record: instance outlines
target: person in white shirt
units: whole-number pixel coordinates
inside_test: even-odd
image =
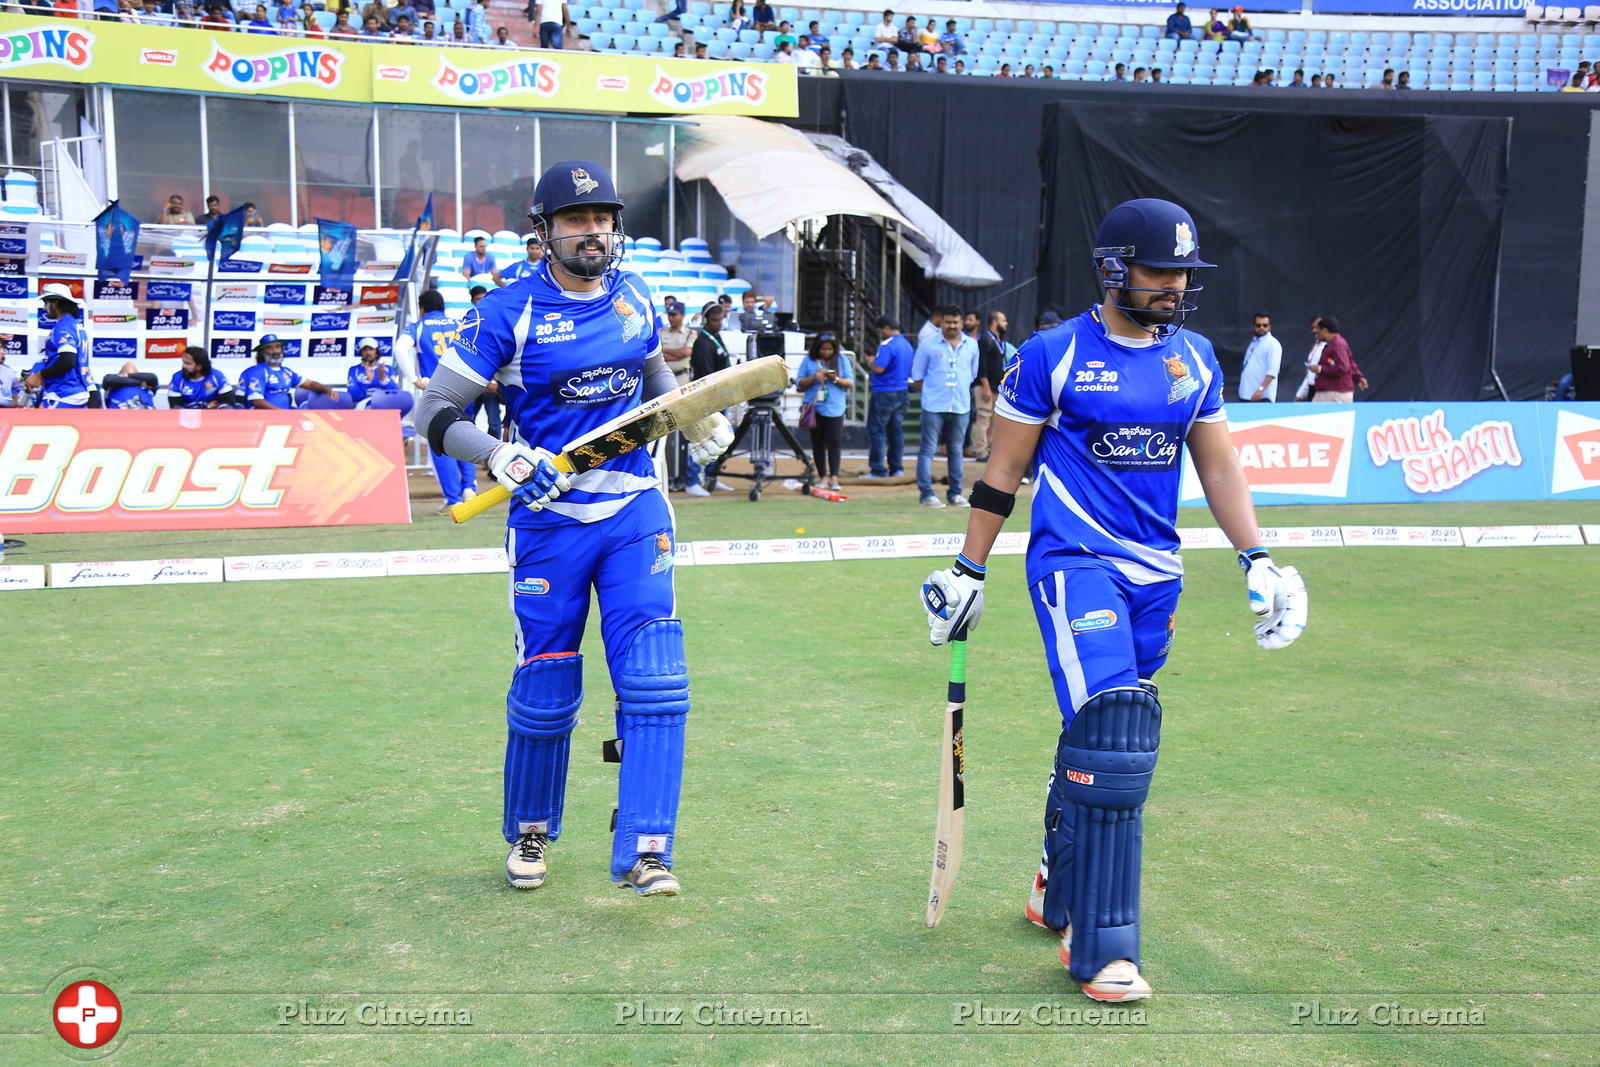
[[[810,38],[802,34],[798,39],[798,47],[794,53],[794,64],[803,71],[814,72],[820,67],[820,58],[812,47]]]
[[[1275,402],[1283,346],[1271,333],[1271,318],[1267,313],[1258,311],[1253,317],[1253,338],[1246,349],[1239,388],[1240,400]]]
[[[1303,380],[1297,389],[1294,397],[1295,401],[1306,401],[1311,394],[1318,371],[1325,342],[1317,338],[1317,328],[1320,317],[1313,317],[1310,326],[1314,342],[1306,358]]]
[[[883,14],[883,20],[876,29],[873,44],[874,48],[885,51],[894,51],[898,40],[899,30],[894,24],[894,12],[886,9]]]

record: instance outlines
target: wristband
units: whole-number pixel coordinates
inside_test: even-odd
[[[1239,564],[1244,571],[1248,573],[1251,565],[1254,561],[1263,559],[1270,560],[1270,555],[1264,547],[1257,546],[1247,550],[1240,551],[1238,555]]]
[[[994,488],[981,479],[974,485],[968,504],[974,509],[996,514],[1003,518],[1008,517],[1012,512],[1016,498],[1015,493],[1007,493]]]
[[[956,574],[974,578],[981,582],[985,579],[986,569],[983,565],[976,564],[962,554],[958,554],[952,569]]]

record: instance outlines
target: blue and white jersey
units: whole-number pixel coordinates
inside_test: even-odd
[[[386,376],[381,382],[377,378],[378,372],[375,367],[370,378],[364,364],[358,364],[350,368],[347,375],[347,389],[352,403],[359,404],[374,395],[399,392],[398,374],[393,367],[387,367],[380,362],[379,367],[385,367]]]
[[[44,344],[42,358],[32,366],[30,373],[39,372],[53,363],[61,352],[69,351],[75,354],[75,364],[64,374],[56,378],[43,380],[42,406],[82,407],[87,405],[89,397],[89,351],[76,316],[68,313],[55,320]]]
[[[193,380],[186,378],[182,372],[175,373],[167,387],[170,395],[179,398],[181,408],[196,409],[203,408],[228,388],[226,376],[220,371],[213,369],[206,377]]]
[[[304,379],[298,373],[285,367],[274,367],[266,363],[258,363],[240,374],[239,391],[247,403],[259,399],[264,399],[274,407],[288,409],[296,408],[294,391]]]
[[[1044,426],[1038,449],[1027,571],[1029,585],[1073,562],[1096,558],[1114,567],[1135,584],[1147,584],[1183,576],[1176,522],[1184,439],[1194,423],[1223,421],[1222,376],[1209,339],[1182,329],[1165,340],[1144,345],[1123,343],[1109,335],[1094,307],[1056,328],[1038,333],[1025,342],[1007,368],[996,402],[996,413],[1021,423]]]
[[[508,285],[512,282],[532,275],[537,269],[542,261],[538,263],[531,262],[524,258],[501,271],[501,277]]]
[[[123,386],[111,390],[104,400],[106,408],[117,410],[145,410],[153,408],[154,392],[141,385]]]
[[[417,357],[417,374],[422,378],[431,378],[440,361],[449,351],[457,330],[457,323],[442,311],[430,311],[406,328],[406,333],[415,345]]]
[[[649,289],[636,274],[613,271],[593,294],[563,291],[542,263],[531,276],[508,287],[490,291],[462,320],[451,351],[440,365],[478,383],[497,380],[517,439],[530,446],[558,451],[597,428],[638,407],[643,400],[645,360],[661,351]],[[572,488],[541,513],[518,506],[510,510],[510,525],[531,528],[603,519],[617,513],[634,497],[657,486],[654,464],[641,448],[572,479]]]

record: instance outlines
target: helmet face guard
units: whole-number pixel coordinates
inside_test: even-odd
[[[528,215],[534,231],[545,248],[546,256],[568,274],[583,279],[596,279],[615,269],[625,251],[622,218],[623,202],[606,170],[597,164],[582,159],[554,163],[544,173],[535,187],[534,200]],[[609,210],[613,216],[612,230],[556,235],[553,231],[554,219],[561,211],[579,206]]]
[[[1174,203],[1157,199],[1140,199],[1121,204],[1108,213],[1098,229],[1092,256],[1099,284],[1108,292],[1118,290],[1113,305],[1137,326],[1152,333],[1157,340],[1165,340],[1182,327],[1188,316],[1199,307],[1192,297],[1204,288],[1194,284],[1195,269],[1215,266],[1199,258],[1195,224],[1186,210]],[[1185,278],[1182,290],[1129,286],[1132,265],[1152,270],[1184,270]],[[1129,293],[1159,294],[1175,298],[1172,310],[1133,306],[1126,302]]]

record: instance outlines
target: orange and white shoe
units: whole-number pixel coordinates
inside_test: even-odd
[[[1079,984],[1082,990],[1091,999],[1104,1002],[1120,1002],[1144,999],[1153,994],[1150,985],[1142,978],[1137,967],[1128,959],[1113,961],[1100,970],[1091,981]],[[1064,943],[1061,952],[1064,963],[1070,958]]]
[[[1046,884],[1042,873],[1036,873],[1025,910],[1025,917],[1027,921],[1041,928],[1048,929],[1043,917]]]

